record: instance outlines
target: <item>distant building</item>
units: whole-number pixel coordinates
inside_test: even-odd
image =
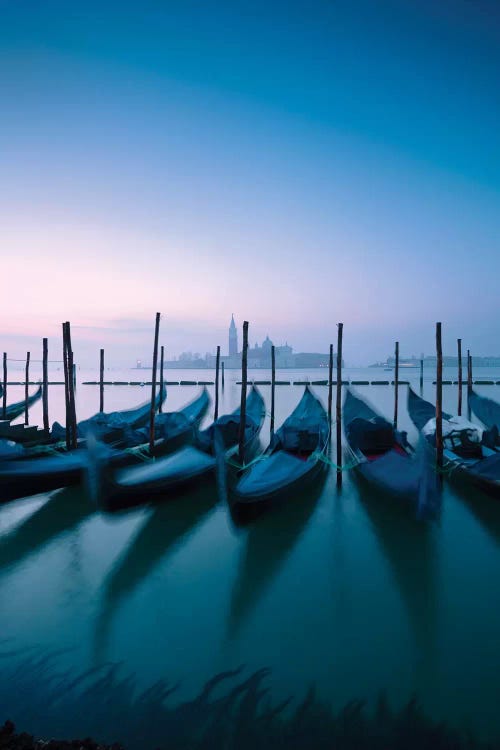
[[[230,357],[238,354],[238,339],[236,326],[234,320],[234,314],[232,314],[231,322],[229,329],[229,337],[228,354]]]

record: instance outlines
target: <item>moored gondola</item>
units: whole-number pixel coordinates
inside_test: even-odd
[[[424,450],[415,451],[408,441],[406,433],[394,429],[393,425],[375,411],[370,405],[347,389],[343,412],[349,457],[357,474],[386,496],[408,504],[420,518],[436,516],[440,505],[435,478],[427,462]]]
[[[328,416],[322,404],[306,385],[303,396],[294,410],[273,436],[267,450],[251,465],[238,472],[236,481],[230,490],[229,496],[233,511],[240,513],[249,512],[259,506],[289,498],[312,482],[328,464],[324,461],[329,443],[329,429]]]
[[[37,390],[30,396],[26,399],[6,406],[5,415],[3,410],[0,406],[0,420],[8,422],[12,421],[24,413],[26,406],[29,408],[41,398],[42,392],[42,386],[39,386]]]
[[[77,426],[77,435],[79,439],[86,438],[90,432],[101,441],[107,443],[120,444],[126,440],[127,433],[146,426],[149,420],[151,411],[151,402],[147,401],[141,405],[131,409],[107,413],[99,412],[87,419],[79,422]],[[65,439],[66,433],[66,427],[55,421],[51,430],[51,440],[56,441]],[[156,395],[155,406],[156,411],[166,398],[166,387]]]
[[[44,454],[34,456],[24,450],[21,446],[0,441],[0,455],[4,460],[0,461],[0,501],[4,501],[79,484],[83,477],[88,461],[88,454],[83,445],[72,451],[62,451],[49,447]],[[158,415],[157,418],[164,416],[169,418],[161,420],[161,428],[154,442],[153,456],[163,456],[170,452],[174,446],[181,446],[191,441],[200,422],[207,410],[209,403],[208,393],[204,389],[198,398],[178,412],[165,415]],[[144,435],[140,432],[129,436],[127,447],[120,449],[105,447],[107,459],[113,468],[141,464],[151,456],[148,443],[144,441]]]
[[[207,429],[199,433],[193,445],[185,447],[173,454],[139,466],[116,470],[102,451],[103,446],[96,442],[89,450],[88,487],[94,502],[103,510],[111,512],[128,508],[148,502],[153,498],[164,497],[200,482],[211,481],[215,477],[218,461],[229,459],[236,449],[240,422],[240,408],[232,413],[221,417]],[[258,445],[260,432],[265,416],[265,408],[261,393],[253,387],[247,399],[244,447],[245,457],[253,456]]]
[[[469,483],[496,497],[500,497],[500,451],[495,448],[495,430],[488,431],[462,417],[457,417],[443,413],[442,431],[443,437],[443,463],[445,472],[452,480]],[[413,422],[421,432],[431,449],[435,452],[436,440],[435,406],[421,398],[409,387],[408,392],[408,411]]]
[[[492,399],[481,395],[471,389],[468,396],[469,404],[473,413],[491,432],[492,441],[496,447],[500,448],[500,438],[499,434],[500,428],[500,404]]]

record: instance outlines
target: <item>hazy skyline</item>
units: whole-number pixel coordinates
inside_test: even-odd
[[[377,2],[208,3],[48,2],[0,2],[0,83],[2,88],[0,241],[2,249],[1,346],[12,356],[21,356],[48,335],[52,351],[61,348],[60,322],[71,320],[75,358],[91,365],[103,345],[116,365],[147,357],[152,345],[155,310],[163,312],[161,340],[170,356],[188,349],[204,353],[227,345],[227,327],[234,311],[241,343],[241,323],[249,319],[252,344],[268,335],[278,344],[288,341],[296,351],[325,351],[336,338],[336,321],[345,322],[345,362],[361,365],[387,356],[399,338],[403,355],[434,352],[434,322],[442,320],[445,353],[454,353],[457,335],[476,355],[500,354],[498,287],[500,273],[500,14],[497,2]]]

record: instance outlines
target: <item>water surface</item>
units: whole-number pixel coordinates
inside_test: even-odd
[[[106,663],[119,663],[122,676],[134,676],[136,690],[143,690],[161,678],[178,684],[176,700],[192,697],[213,674],[244,665],[244,674],[267,666],[267,683],[275,700],[291,695],[299,700],[313,684],[322,698],[337,707],[354,698],[374,699],[384,690],[396,706],[415,694],[430,715],[487,737],[500,736],[498,701],[500,657],[500,608],[496,582],[500,577],[500,504],[476,491],[444,486],[442,517],[435,523],[419,523],[346,473],[339,492],[333,471],[303,496],[246,526],[237,528],[210,484],[172,500],[110,517],[96,512],[81,489],[66,489],[0,506],[0,604],[4,670],[21,670],[0,694],[3,713],[30,731],[50,732],[49,719],[30,707],[30,695],[15,688],[34,666],[34,656],[46,657],[31,690],[65,672],[75,675]],[[105,411],[133,406],[148,398],[149,388],[109,386],[105,392]],[[301,398],[301,386],[280,386],[276,395],[276,421],[278,426]],[[392,420],[394,390],[388,386],[356,388]],[[77,418],[88,417],[98,409],[98,387],[77,385]],[[220,412],[232,410],[239,402],[238,372],[227,371]],[[166,409],[174,411],[196,395],[198,387],[171,387]],[[50,420],[63,418],[63,388],[50,388]],[[353,379],[391,379],[392,373],[369,369],[344,372]],[[413,440],[417,437],[405,409],[405,390],[401,388],[399,424]],[[322,371],[284,371],[277,374],[280,379],[321,379]],[[457,387],[443,386],[445,410],[456,411]],[[206,371],[175,371],[171,379],[210,379]],[[104,713],[97,728],[88,718],[88,732],[105,738],[109,730]],[[434,400],[433,371],[425,371],[425,397]],[[137,372],[113,372],[115,380],[137,380]],[[9,387],[9,401],[23,398],[23,387]],[[500,385],[477,389],[500,400]],[[32,423],[41,423],[41,403],[29,412]],[[474,376],[500,380],[500,373],[487,369]],[[74,717],[75,733],[86,730],[86,720]],[[418,383],[418,371],[404,371],[400,376]],[[96,372],[78,372],[79,380],[96,379]],[[326,404],[327,387],[316,386],[315,391]],[[250,376],[266,380],[268,372],[253,371]],[[267,418],[261,438],[267,439],[270,425]],[[269,405],[270,387],[260,388]],[[444,378],[455,379],[455,373],[445,371]]]

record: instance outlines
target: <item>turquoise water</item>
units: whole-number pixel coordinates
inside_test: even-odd
[[[51,733],[50,714],[31,709],[25,682],[34,655],[47,658],[33,691],[66,670],[76,674],[104,663],[120,663],[120,675],[133,675],[138,691],[163,678],[179,684],[175,699],[191,698],[214,673],[244,665],[245,675],[263,667],[271,669],[265,680],[273,698],[302,698],[312,684],[323,699],[337,708],[353,698],[375,699],[383,690],[397,707],[416,694],[429,715],[485,737],[499,737],[500,607],[497,582],[500,577],[500,504],[476,491],[444,486],[442,516],[436,523],[419,523],[346,473],[341,490],[337,489],[333,471],[307,494],[244,527],[236,527],[212,485],[163,503],[111,517],[94,512],[82,490],[65,490],[12,502],[0,507],[0,599],[3,669],[9,672],[9,687],[0,691],[0,709],[26,730]],[[147,399],[148,389],[115,386],[105,389],[105,410],[129,407]],[[77,715],[64,725],[65,729],[117,739],[115,727]],[[393,388],[372,386],[355,389],[392,420]],[[281,386],[276,391],[276,420],[279,424],[298,402],[303,388]],[[77,386],[78,419],[98,410],[98,387]],[[239,402],[238,372],[228,371],[220,411],[231,411]],[[170,387],[166,409],[175,410],[199,393],[197,387]],[[51,420],[63,417],[63,391],[55,385],[50,392]],[[391,379],[392,373],[371,369],[344,372],[353,379]],[[405,389],[401,388],[399,426],[417,438],[405,409]],[[283,379],[320,379],[324,372],[284,371],[277,375]],[[456,411],[457,387],[443,386],[444,410]],[[434,399],[433,371],[425,371],[424,397]],[[207,379],[207,372],[175,371],[175,378]],[[500,385],[476,389],[500,400]],[[23,398],[23,388],[9,388],[9,401]],[[500,372],[485,370],[474,376],[500,380]],[[113,373],[113,379],[137,379],[133,371]],[[41,404],[31,411],[31,422],[41,423]],[[404,371],[400,377],[418,382],[418,371]],[[314,388],[326,405],[327,387]],[[95,379],[96,373],[79,373],[79,380]],[[269,434],[268,418],[261,434],[264,444]],[[253,371],[256,380],[270,377],[265,371]],[[269,405],[270,387],[260,388]]]

